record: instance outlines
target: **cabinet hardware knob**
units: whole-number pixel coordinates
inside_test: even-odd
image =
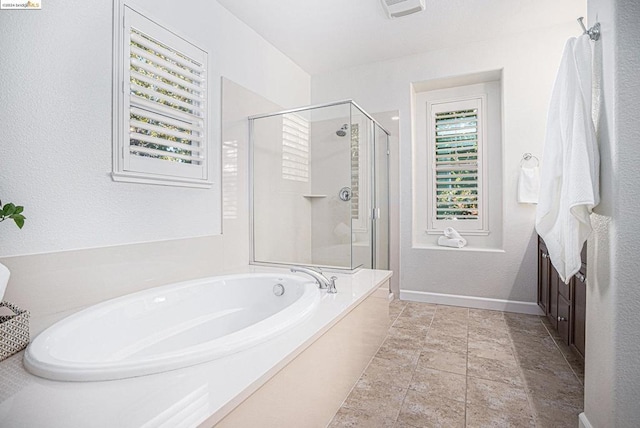
[[[557,319],[559,322],[566,321],[567,321],[567,319],[563,317],[559,316],[558,315]]]
[[[581,274],[582,273],[578,273],[575,275],[577,279],[581,282],[585,282],[585,275]]]
[[[542,257],[544,258],[548,258],[548,254],[544,253],[542,253]]]

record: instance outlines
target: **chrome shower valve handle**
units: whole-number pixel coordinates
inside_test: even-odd
[[[338,195],[341,200],[346,202],[351,200],[352,196],[352,189],[349,187],[344,187],[342,188],[341,188]]]
[[[338,278],[336,276],[332,276],[330,279],[330,282],[326,293],[335,294],[337,293],[336,285],[335,283]]]

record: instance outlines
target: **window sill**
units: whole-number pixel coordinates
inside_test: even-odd
[[[472,231],[464,230],[460,230],[456,229],[457,232],[462,236],[488,236],[491,232],[487,230],[482,230],[480,231],[476,230]],[[444,234],[444,230],[438,230],[432,229],[434,230],[427,230],[424,232],[428,235],[442,235]]]
[[[460,252],[476,252],[499,253],[505,253],[506,251],[500,248],[481,247],[475,246],[466,246],[461,248],[457,248],[441,246],[434,244],[429,245],[423,244],[415,244],[411,247],[414,249],[435,250],[449,251]]]
[[[199,179],[197,180],[179,177],[174,177],[152,176],[148,174],[131,172],[132,173],[118,172],[113,171],[111,174],[112,180],[116,182],[123,182],[147,184],[170,186],[202,188],[210,188],[213,186],[213,182]]]

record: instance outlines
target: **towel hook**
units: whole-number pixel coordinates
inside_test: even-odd
[[[600,23],[598,22],[592,27],[588,29],[586,27],[583,22],[584,18],[585,17],[579,17],[577,20],[583,30],[583,34],[587,34],[591,40],[595,41],[599,40],[600,36]]]
[[[528,152],[526,153],[524,153],[520,163],[521,167],[525,162],[531,161],[529,160],[533,159],[536,161],[536,165],[534,166],[539,166],[539,159],[534,155]]]

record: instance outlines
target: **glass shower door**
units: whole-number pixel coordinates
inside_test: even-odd
[[[387,134],[371,117],[350,100],[334,103],[249,117],[251,140],[251,160],[252,242],[252,263],[283,264],[296,264],[352,270],[359,267],[387,269],[389,265],[389,234]]]
[[[373,169],[372,160],[374,156],[373,147],[374,129],[372,120],[356,106],[351,105],[351,126],[350,159],[351,187],[354,193],[351,200],[352,256],[352,267],[373,268],[372,226],[371,217],[373,202]]]
[[[310,164],[310,182],[311,196],[307,198],[311,216],[311,242],[312,264],[319,266],[331,266],[352,269],[351,228],[351,201],[354,192],[351,187],[350,158],[352,131],[349,104],[342,104],[312,109],[311,113]]]
[[[253,261],[263,263],[315,265],[352,269],[351,241],[352,237],[351,225],[350,118],[350,104],[341,104],[321,108],[281,113],[251,120],[252,146]],[[349,194],[345,196],[341,189],[347,189]]]

